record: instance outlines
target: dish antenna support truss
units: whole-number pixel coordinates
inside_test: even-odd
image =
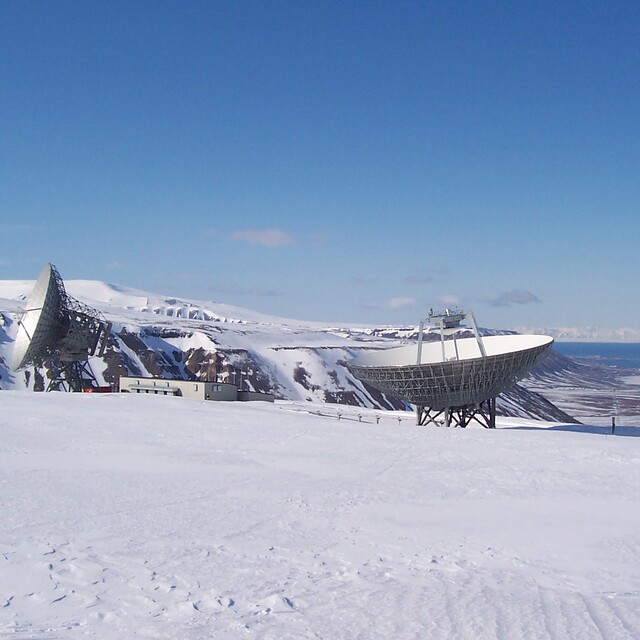
[[[496,428],[496,398],[492,397],[472,405],[467,405],[434,409],[422,404],[416,404],[416,425],[423,426],[430,424],[449,426],[453,424],[464,428],[474,419],[487,428]],[[419,329],[416,366],[422,365],[422,347],[425,324],[431,325],[433,331],[440,334],[442,361],[446,361],[445,350],[445,336],[452,336],[456,356],[448,360],[460,360],[457,344],[456,334],[467,329],[462,323],[467,317],[469,319],[481,358],[486,358],[487,354],[472,310],[446,309],[436,312],[431,309],[428,318],[421,320],[419,324]]]
[[[454,346],[456,353],[455,360],[459,359],[456,337],[456,333],[466,330],[465,326],[460,323],[468,317],[471,323],[473,332],[478,346],[481,357],[486,357],[486,351],[480,335],[474,315],[471,310],[451,310],[447,308],[443,311],[435,312],[431,308],[428,318],[420,320],[419,327],[417,357],[416,364],[419,366],[422,362],[422,349],[425,323],[433,327],[434,332],[439,333],[441,337],[442,361],[446,361],[445,352],[445,336],[450,335],[453,337]]]
[[[50,377],[46,390],[85,391],[97,388],[98,382],[89,364],[89,356],[103,357],[112,326],[98,311],[67,295],[61,276],[53,264],[48,264],[42,270],[30,294],[20,320],[13,353],[13,367],[16,371],[31,365],[42,366],[46,361],[49,365]]]

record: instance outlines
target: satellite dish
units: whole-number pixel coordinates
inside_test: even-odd
[[[446,311],[437,314],[431,313],[427,321],[435,327],[434,333],[441,335],[439,341],[423,343],[423,328],[426,321],[421,321],[417,346],[408,346],[361,354],[347,365],[355,377],[380,390],[417,405],[417,425],[436,424],[467,426],[473,417],[489,428],[495,428],[495,400],[498,395],[528,374],[547,354],[554,338],[538,335],[509,335],[481,337],[471,311]],[[467,316],[471,319],[474,337],[456,338],[463,328],[459,322]]]
[[[38,366],[47,361],[52,374],[47,390],[83,391],[97,387],[97,381],[88,363],[88,357],[95,355],[102,356],[111,330],[111,323],[106,322],[99,312],[79,302],[67,294],[62,279],[53,264],[47,264],[42,270],[28,298],[20,320],[13,350],[13,369],[17,371],[31,365]]]

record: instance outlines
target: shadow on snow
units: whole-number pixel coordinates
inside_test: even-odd
[[[603,435],[610,435],[628,437],[640,437],[640,427],[624,426],[616,426],[613,434],[610,426],[596,426],[577,424],[562,424],[550,427],[522,426],[516,426],[500,427],[506,429],[529,430],[558,431],[562,431]]]

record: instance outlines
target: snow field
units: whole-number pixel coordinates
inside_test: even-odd
[[[549,425],[523,420],[499,420],[498,430],[416,428],[409,418],[399,423],[390,415],[375,423],[373,410],[342,407],[343,420],[328,415],[334,407],[301,403],[251,404],[201,403],[180,398],[127,395],[38,394],[4,391],[0,396],[0,633],[15,638],[321,638],[328,639],[417,638],[502,639],[523,638],[630,639],[640,637],[640,514],[637,503],[640,474],[640,438],[541,428]]]

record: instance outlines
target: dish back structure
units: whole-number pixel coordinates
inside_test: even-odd
[[[17,371],[31,365],[40,366],[46,362],[49,366],[50,379],[46,390],[85,391],[97,388],[98,384],[89,364],[88,358],[94,355],[103,356],[111,326],[98,311],[76,300],[67,294],[61,277],[54,265],[48,263],[42,270],[26,302],[26,306],[18,322],[19,326],[13,350],[13,369]]]
[[[347,365],[354,376],[379,390],[401,398],[415,405],[418,425],[437,424],[467,426],[473,418],[488,428],[495,428],[495,400],[499,394],[527,375],[546,355],[553,341],[552,337],[535,335],[511,335],[480,337],[472,312],[446,311],[439,314],[430,314],[429,321],[436,326],[434,332],[440,335],[440,340],[423,344],[424,320],[420,324],[418,345],[361,354]],[[466,316],[471,318],[475,337],[457,338],[459,332],[467,329],[459,324]]]

